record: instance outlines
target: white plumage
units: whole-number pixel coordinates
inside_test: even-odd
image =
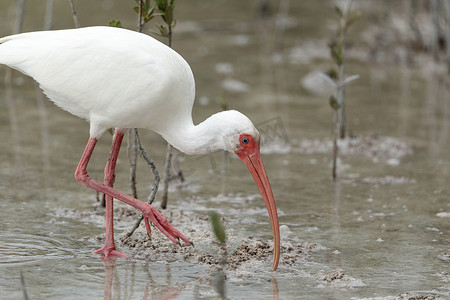
[[[278,219],[271,189],[263,166],[259,156],[259,134],[252,122],[244,115],[236,111],[228,111],[217,113],[198,125],[193,124],[191,113],[195,96],[195,84],[192,72],[188,64],[178,53],[156,40],[146,35],[124,29],[112,27],[89,27],[78,29],[24,33],[0,39],[0,62],[34,78],[46,94],[56,105],[73,114],[90,122],[90,139],[76,172],[77,179],[84,184],[108,195],[107,207],[112,210],[112,196],[145,212],[147,225],[149,219],[170,238],[182,238],[187,244],[191,243],[175,229],[166,224],[157,210],[112,188],[115,163],[125,128],[145,128],[157,132],[176,148],[187,154],[202,154],[218,150],[234,152],[245,162],[259,187],[269,212],[272,224],[275,242],[274,269],[278,263],[279,255],[279,238]],[[110,158],[114,162],[112,166],[108,165],[104,184],[91,180],[86,171],[87,163],[99,137],[109,128],[117,128]],[[107,241],[101,251],[107,258],[112,248],[116,255],[112,233],[112,213],[107,219]],[[111,231],[108,237],[108,225]]]
[[[180,55],[168,47],[147,35],[119,28],[109,27],[89,27],[77,29],[24,33],[0,39],[0,62],[18,70],[34,78],[46,94],[57,106],[91,123],[90,136],[98,138],[109,128],[148,128],[160,134],[179,150],[188,154],[198,154],[221,149],[233,152],[234,145],[223,144],[223,140],[209,138],[231,134],[235,131],[257,135],[257,131],[248,118],[235,111],[225,113],[215,117],[206,124],[220,126],[212,128],[194,126],[191,115],[195,94],[195,82],[190,67]],[[194,141],[195,137],[203,139]]]

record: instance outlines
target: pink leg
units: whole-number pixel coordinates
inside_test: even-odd
[[[87,166],[98,139],[90,137],[76,170],[75,177],[79,182],[86,186],[110,196],[111,200],[114,198],[134,207],[142,212],[146,223],[150,220],[155,226],[173,242],[179,244],[178,239],[183,240],[187,245],[191,245],[191,242],[174,227],[166,219],[156,208],[146,203],[136,199],[109,186],[101,183],[91,178],[87,172]],[[112,210],[111,212],[111,220],[112,218]],[[112,231],[108,234],[112,235]]]
[[[99,254],[103,254],[105,260],[111,257],[121,257],[125,258],[129,257],[115,249],[114,237],[113,218],[113,198],[109,195],[105,194],[106,218],[106,236],[105,243],[103,247],[95,251],[94,253]],[[105,168],[104,180],[104,184],[112,188],[115,180],[115,168],[117,160],[124,134],[120,129],[116,129],[109,158]]]

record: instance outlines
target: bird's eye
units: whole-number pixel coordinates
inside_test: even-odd
[[[244,144],[248,144],[249,141],[248,138],[244,138],[246,137],[242,138],[242,143]]]

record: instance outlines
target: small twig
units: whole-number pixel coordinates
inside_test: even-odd
[[[173,153],[173,146],[168,143],[168,144],[165,163],[164,168],[163,194],[162,196],[161,207],[161,208],[166,210],[168,198],[168,190],[170,182],[171,181],[176,178],[179,178],[182,183],[184,181],[184,177],[182,172],[180,168],[178,168],[178,173],[173,176],[170,175],[170,170]],[[168,35],[167,33],[168,41],[168,45],[171,49],[172,45],[172,24],[168,24]]]
[[[133,196],[137,199],[136,177],[137,163],[137,153],[138,143],[140,144],[139,149],[143,148],[140,142],[137,128],[132,128],[134,129],[129,129],[128,142],[128,148],[127,146],[130,168],[130,186]],[[144,25],[142,21],[142,13],[144,2],[143,0],[140,0],[138,8],[138,24],[137,28],[138,32],[142,32],[143,27]],[[139,226],[143,219],[143,214],[136,221],[135,223],[128,233],[125,234],[125,239],[131,236],[134,232]],[[145,150],[141,150],[141,155],[145,154]],[[135,138],[131,141],[132,136]]]
[[[172,157],[172,146],[168,143],[165,162],[164,171],[163,190],[163,194],[161,204],[161,208],[164,209],[167,207],[168,194],[168,190],[170,179],[170,169]]]
[[[22,271],[20,271],[20,276],[21,284],[23,292],[23,296],[25,300],[29,300],[29,297],[26,289],[24,277]]]
[[[337,93],[337,97],[340,104],[340,107],[338,112],[339,134],[340,139],[344,139],[346,135],[346,124],[345,103],[344,99],[345,87],[344,85],[338,85]],[[339,81],[340,79],[341,81],[344,76],[344,64],[343,64],[339,66]]]
[[[154,177],[154,181],[150,195],[148,197],[147,202],[148,204],[152,204],[155,198],[159,186],[160,178],[158,170],[157,170],[155,162],[148,156],[140,140],[137,129],[134,129],[135,139],[139,148],[141,152],[141,157],[145,158],[144,159],[151,168]],[[125,240],[130,237],[139,226],[143,219],[143,215],[141,215],[139,219],[138,219],[130,230],[124,234],[124,238],[122,238],[122,241]]]
[[[137,147],[138,149],[135,131],[131,129],[129,129],[127,150],[129,159],[130,169],[130,187],[134,198],[137,198],[136,178],[137,162]]]
[[[169,183],[174,178],[170,174],[170,168],[172,165],[173,147],[168,143],[165,163],[164,170],[164,180],[163,193],[161,205],[161,208],[165,209],[167,207]],[[167,29],[168,47],[172,48],[173,21],[173,0],[171,3],[167,3],[159,7],[159,8],[163,10],[163,19],[167,25],[168,31]],[[182,182],[184,179],[181,169],[178,168],[178,172],[175,176],[179,178]]]
[[[168,45],[171,49],[172,47],[172,26],[170,23],[168,26]]]
[[[53,17],[52,19],[53,14],[54,0],[47,0],[46,3],[46,9],[44,25],[44,30],[49,30],[52,28],[53,22]]]
[[[142,32],[142,31],[144,24],[142,21],[142,11],[144,3],[144,0],[140,0],[139,2],[138,13],[138,32]]]
[[[180,161],[179,156],[175,156],[174,158],[173,165],[173,169],[175,173],[174,175],[170,177],[170,181],[176,180],[178,179],[182,182],[186,181],[185,180],[182,171],[180,167]]]
[[[337,176],[337,165],[338,149],[337,138],[338,140],[339,131],[340,127],[338,126],[341,125],[337,121],[334,123],[333,134],[333,149],[332,176],[333,180],[336,180]],[[338,114],[338,110],[334,110],[335,118],[337,120],[339,118]]]
[[[444,6],[447,24],[446,29],[445,35],[447,54],[447,62],[448,74],[450,74],[450,1],[444,1]]]
[[[74,19],[75,26],[76,28],[80,28],[80,26],[77,15],[74,2],[73,0],[69,0],[71,6],[73,19]]]
[[[26,0],[21,0],[17,1],[17,14],[16,19],[14,24],[13,33],[16,34],[21,32],[22,30],[24,18],[25,10]]]
[[[141,155],[147,163],[151,168],[154,177],[154,181],[150,195],[148,196],[147,203],[152,204],[155,198],[159,186],[160,178],[158,170],[157,170],[155,162],[148,156],[144,148],[141,143],[137,130],[138,129],[135,129],[135,133],[139,149],[141,151]]]
[[[335,39],[336,41],[329,44],[330,51],[330,55],[337,67],[337,72],[333,67],[329,73],[333,75],[334,79],[326,75],[321,75],[335,87],[335,92],[330,98],[330,105],[334,112],[333,116],[334,120],[333,131],[333,151],[332,174],[333,180],[336,180],[337,174],[338,138],[343,139],[346,137],[346,125],[345,102],[344,94],[346,84],[360,77],[356,75],[345,77],[345,47],[346,33],[351,25],[359,18],[360,14],[359,12],[351,12],[352,1],[349,0],[345,9],[343,10],[337,6],[335,7],[335,11],[339,18],[337,28]]]

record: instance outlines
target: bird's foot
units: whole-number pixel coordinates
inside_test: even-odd
[[[151,232],[149,220],[165,235],[173,242],[180,245],[179,239],[183,240],[185,244],[189,246],[193,244],[171,224],[169,222],[157,209],[150,205],[148,205],[145,210],[142,211],[144,216],[144,220],[147,231],[150,236]]]
[[[116,246],[107,246],[106,243],[103,247],[93,252],[93,254],[101,254],[102,256],[102,260],[107,260],[113,258],[130,258],[125,254],[116,250],[115,247]]]

